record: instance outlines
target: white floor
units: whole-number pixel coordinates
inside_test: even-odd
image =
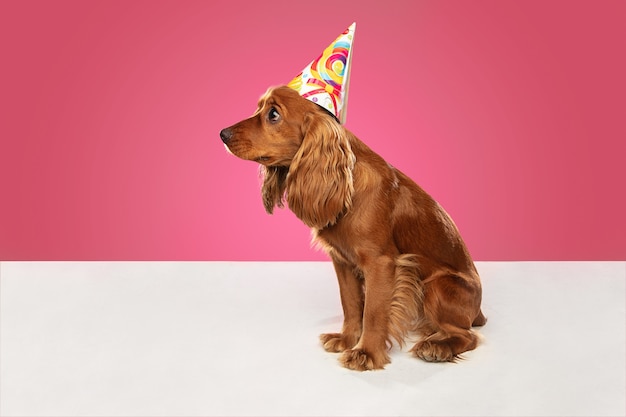
[[[416,360],[397,347],[391,351],[392,363],[383,371],[360,373],[340,368],[336,355],[324,352],[317,339],[319,333],[338,330],[342,320],[337,286],[330,263],[151,263],[0,262],[0,416],[170,416],[235,415],[459,415],[624,416],[626,412],[626,262],[546,263],[478,263],[485,290],[483,307],[490,320],[480,331],[484,342],[458,364],[431,364]]]

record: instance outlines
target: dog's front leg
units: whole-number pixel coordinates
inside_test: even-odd
[[[339,284],[341,301],[344,314],[344,321],[341,333],[330,333],[320,335],[320,339],[325,350],[331,352],[342,352],[355,346],[360,338],[362,331],[362,323],[364,304],[363,281],[353,266],[343,261],[333,257],[333,263]]]
[[[361,371],[375,369],[382,369],[390,360],[387,352],[388,330],[390,307],[394,284],[395,274],[395,264],[393,258],[388,256],[380,256],[376,257],[368,257],[362,268],[365,284],[365,297],[362,334],[356,346],[351,349],[344,351],[340,359],[343,365],[348,368]]]

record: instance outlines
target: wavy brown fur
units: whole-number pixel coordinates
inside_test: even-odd
[[[269,89],[260,100],[253,116],[223,130],[220,135],[228,150],[239,158],[260,162],[263,176],[262,195],[265,208],[268,213],[287,202],[289,207],[312,231],[316,244],[325,250],[331,258],[338,278],[344,321],[341,332],[320,335],[323,347],[329,352],[341,352],[340,362],[348,368],[357,370],[380,369],[390,361],[388,350],[393,339],[401,346],[408,334],[416,332],[423,337],[410,349],[416,357],[429,361],[455,361],[461,353],[475,348],[479,340],[470,327],[484,324],[486,320],[481,311],[481,282],[473,262],[455,224],[441,206],[407,176],[387,163],[324,110],[287,87]]]
[[[417,330],[417,324],[422,311],[424,294],[421,281],[419,280],[417,257],[412,254],[405,254],[396,258],[395,281],[393,293],[390,306],[388,330],[389,336],[388,345],[393,337],[400,346],[404,346],[404,340],[408,334]]]

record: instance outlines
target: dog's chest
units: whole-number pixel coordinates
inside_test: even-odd
[[[356,264],[356,257],[353,251],[346,242],[341,242],[341,234],[327,228],[323,229],[312,228],[311,230],[313,247],[322,250],[328,254],[331,258],[342,261],[345,263]]]

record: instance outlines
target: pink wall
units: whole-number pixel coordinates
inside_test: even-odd
[[[289,1],[171,1],[79,1],[2,1],[0,11],[0,260],[322,260],[327,258],[309,248],[309,232],[288,210],[267,217],[260,201],[256,164],[239,160],[225,152],[218,136],[219,130],[253,113],[258,96],[269,86],[287,82],[353,21],[357,22],[347,127],[401,170],[410,175],[446,207],[459,226],[476,260],[626,260],[626,1],[319,1],[308,3]]]

